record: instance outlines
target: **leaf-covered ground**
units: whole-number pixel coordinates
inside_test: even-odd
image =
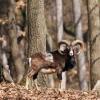
[[[60,91],[56,89],[48,89],[46,88],[42,89],[39,91],[35,89],[31,90],[26,90],[25,87],[21,86],[18,85],[14,86],[10,84],[0,84],[0,100],[100,100],[100,95],[99,97],[98,92],[92,91],[85,92],[84,90],[84,92],[77,90],[72,90],[72,89],[64,91]]]

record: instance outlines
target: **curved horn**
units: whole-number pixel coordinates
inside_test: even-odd
[[[61,40],[58,44],[58,52],[63,55],[65,55],[65,51],[67,47],[67,46],[71,45],[69,44],[71,43],[66,40]],[[63,45],[64,43],[66,46],[65,48]]]
[[[72,42],[73,47],[74,46],[76,45],[80,45],[80,47],[83,51],[84,47],[84,43],[80,40],[76,40]]]
[[[58,47],[62,44],[64,44],[69,45],[71,43],[69,41],[65,40],[60,40],[62,41],[58,42]]]

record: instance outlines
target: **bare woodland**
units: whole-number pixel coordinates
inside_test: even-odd
[[[42,100],[47,99],[54,100],[78,100],[82,99],[91,100],[100,100],[100,66],[99,68],[100,62],[100,4],[100,0],[0,0],[0,59],[0,100]]]

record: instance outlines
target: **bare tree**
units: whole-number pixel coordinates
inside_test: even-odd
[[[87,1],[88,7],[88,11],[89,25],[90,40],[90,61],[91,75],[91,88],[93,88],[97,81],[100,80],[100,71],[99,73],[100,67],[99,68],[100,63],[100,42],[99,44],[100,40],[100,24],[99,9],[99,5],[98,7],[99,1],[97,0],[89,0]]]
[[[44,12],[44,0],[28,0],[27,3],[27,12],[28,16],[27,14],[28,20],[28,40],[27,38],[28,42],[28,49],[27,53],[29,54],[27,54],[29,58],[32,54],[39,52],[45,53],[46,51],[46,36],[47,30],[45,21]],[[47,76],[42,74],[41,72],[38,76],[38,84],[40,84],[40,86],[48,86],[47,83]]]
[[[78,56],[78,71],[79,69],[78,73],[79,71],[79,76],[80,88],[83,90],[88,90],[88,85],[87,78],[86,74],[87,76],[86,72],[87,74],[86,70],[87,72],[86,66],[85,55],[86,54],[82,53]],[[75,24],[76,38],[82,40],[83,41],[82,27],[81,12],[81,7],[80,3],[81,5],[80,0],[73,0],[73,4],[74,14],[75,20]]]
[[[6,81],[13,83],[14,83],[14,82],[11,76],[10,70],[10,66],[8,64],[8,59],[6,50],[8,45],[8,44],[5,38],[4,37],[3,35],[2,40],[2,55],[1,53],[2,57],[0,58],[2,58],[3,72],[4,77]]]
[[[15,19],[15,10],[14,12],[15,6],[15,1],[13,0],[0,0],[0,8],[1,6],[0,11],[0,35],[2,38],[1,49],[0,47],[1,51],[1,57],[3,68],[3,73],[5,80],[9,81],[10,82],[15,82],[12,80],[15,80],[14,78],[16,78],[16,81],[17,81],[19,84],[22,79],[24,74],[24,64],[23,64],[19,51],[20,53],[19,47],[18,49],[17,36],[16,26]],[[13,67],[14,65],[14,70],[10,70],[12,66],[10,64],[14,63],[12,64],[14,64]],[[17,75],[16,77],[12,77],[14,76],[13,74],[16,74],[14,73],[15,71],[16,68]],[[11,56],[12,54],[12,58]],[[12,74],[12,76],[10,75]]]
[[[47,52],[51,52],[53,49],[53,41],[51,36],[47,31],[46,36],[46,41],[47,39],[46,44],[46,50]],[[50,87],[54,88],[55,86],[54,74],[50,74],[49,76],[48,74],[48,82],[50,86]]]
[[[57,12],[57,31],[58,29],[57,38],[57,42],[61,41],[63,38],[63,9],[62,0],[56,0]],[[67,81],[66,72],[63,72],[62,75],[61,88],[62,89],[66,89],[66,83]]]
[[[17,32],[15,22],[15,10],[14,12],[15,6],[15,1],[13,0],[11,0],[11,7],[9,9],[9,22],[11,22],[9,26],[9,37],[11,41],[11,51],[15,66],[15,67],[17,74],[17,81],[16,79],[17,83],[20,83],[23,77],[25,70],[23,62],[21,58],[21,57],[18,45],[17,40]]]
[[[57,31],[58,29],[57,38],[58,42],[62,40],[63,38],[63,13],[62,0],[56,0],[57,12]]]
[[[7,35],[5,33],[6,29],[5,26],[7,26],[8,21],[8,17],[7,13],[9,13],[8,10],[8,9],[11,5],[10,4],[10,0],[9,1],[7,0],[2,1],[4,0],[0,0],[0,55],[2,56],[0,56],[2,67],[3,65],[3,69],[1,71],[3,70],[3,73],[2,73],[5,79],[6,80],[10,82],[13,82],[13,80],[10,73],[8,62],[7,52],[9,51],[7,47],[9,46],[9,44],[6,38]]]

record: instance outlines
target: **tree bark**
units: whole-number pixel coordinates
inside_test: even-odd
[[[49,52],[53,50],[53,41],[51,35],[48,33],[46,33],[46,51]],[[50,86],[48,87],[55,88],[55,84],[54,75],[53,73],[51,74],[49,74],[48,77],[48,83]]]
[[[7,34],[5,34],[6,32],[6,27],[8,27],[8,12],[9,14],[8,10],[9,12],[9,7],[11,7],[11,5],[10,0],[0,0],[0,44],[1,42],[0,49],[0,55],[2,56],[0,56],[2,67],[3,65],[3,69],[1,68],[0,68],[2,73],[2,71],[3,71],[2,75],[3,74],[5,80],[9,82],[13,82],[13,79],[10,73],[10,71],[8,63],[8,56],[7,55],[9,50],[8,47],[9,49],[9,44],[7,40],[6,37],[7,39]],[[6,38],[4,38],[5,36]]]
[[[88,90],[88,85],[87,77],[86,74],[87,76],[86,72],[87,74],[86,70],[87,71],[86,67],[86,63],[85,59],[86,61],[85,55],[86,54],[82,53],[78,56],[78,65],[79,79],[80,86],[81,90]],[[75,27],[76,35],[76,39],[79,39],[83,41],[82,27],[81,12],[81,7],[80,3],[81,5],[80,0],[73,0],[73,4],[74,14],[75,20],[74,18],[75,22]]]
[[[57,31],[58,29],[57,36],[57,42],[61,41],[63,38],[63,13],[62,0],[56,0],[57,12]],[[62,75],[62,80],[60,84],[61,85],[60,88],[65,90],[66,88],[67,79],[66,72],[63,72]]]
[[[27,53],[29,54],[27,54],[29,58],[32,54],[39,52],[45,53],[46,51],[46,35],[47,31],[46,26],[44,14],[44,0],[28,0],[27,3],[27,12],[28,16],[27,14],[28,20],[28,51]],[[38,78],[38,84],[41,86],[47,86],[47,75],[42,74],[44,73],[39,73]]]
[[[62,40],[63,38],[63,13],[62,0],[56,0],[57,12],[57,30],[58,30],[57,34],[57,38],[58,42]]]
[[[91,88],[93,88],[97,81],[98,80],[100,80],[100,65],[99,67],[100,63],[100,21],[99,17],[100,19],[99,14],[99,5],[98,7],[99,1],[97,0],[89,0],[87,1],[88,3],[88,11],[89,25],[90,40],[90,62],[91,76]]]
[[[3,38],[2,45],[2,49],[3,49],[1,53],[2,53],[1,56],[3,68],[3,75],[5,80],[9,82],[14,83],[14,82],[11,76],[10,69],[8,64],[8,60],[7,53],[5,49],[7,49],[7,47],[8,45],[6,40],[4,39]]]
[[[45,24],[44,11],[44,1],[42,0],[37,0],[39,1],[35,0],[28,0],[28,6],[27,4],[28,8],[28,11],[27,9],[28,15],[28,44],[29,42],[28,49],[29,49],[28,54],[29,52],[28,56],[30,56],[35,53],[38,52],[44,52],[42,53],[46,52],[46,28]]]
[[[9,23],[10,21],[9,28],[9,36],[11,44],[11,51],[15,66],[16,71],[17,73],[17,77],[16,82],[19,83],[20,83],[23,78],[23,77],[25,70],[23,61],[22,61],[19,49],[17,42],[17,32],[15,22],[15,10],[14,12],[15,6],[15,1],[13,0],[11,0],[11,7],[9,9],[9,17],[8,15],[9,19]]]

